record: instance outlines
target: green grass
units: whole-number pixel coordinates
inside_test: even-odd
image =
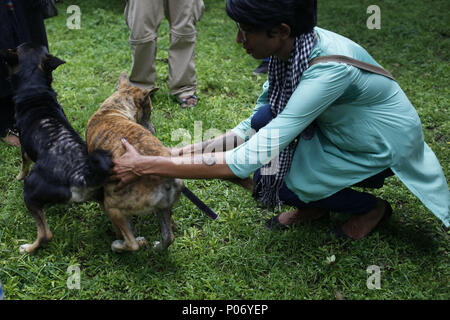
[[[20,150],[0,144],[0,275],[7,299],[335,299],[337,291],[347,299],[449,299],[449,232],[396,178],[390,178],[384,188],[375,192],[393,205],[394,214],[390,221],[367,238],[359,241],[338,240],[330,235],[329,230],[346,220],[347,215],[332,214],[331,219],[297,227],[284,232],[268,232],[263,222],[274,214],[257,207],[250,195],[238,187],[219,180],[187,181],[187,185],[212,208],[220,214],[219,220],[213,222],[183,197],[174,207],[175,241],[166,253],[157,253],[148,246],[135,253],[116,254],[109,249],[114,236],[110,222],[97,204],[60,205],[47,208],[48,222],[55,236],[50,244],[33,255],[19,254],[18,246],[35,239],[36,227],[23,202],[22,183],[14,179],[20,169]],[[449,177],[449,75],[450,29],[448,24],[450,8],[449,1],[389,0],[380,1],[320,0],[318,25],[348,37],[363,45],[386,69],[392,72],[418,111],[423,123],[425,138],[440,160],[447,177]],[[184,127],[194,136],[194,121],[202,121],[203,132],[210,129],[226,132],[250,114],[265,78],[251,73],[258,64],[235,43],[236,27],[225,13],[223,0],[205,0],[206,10],[202,21],[197,24],[199,34],[196,51],[199,104],[195,109],[181,110],[168,91],[168,65],[164,62],[169,44],[168,25],[165,19],[160,29],[157,69],[159,90],[153,98],[153,121],[158,131],[158,136],[166,145],[175,146],[180,142],[172,139],[171,132]],[[123,18],[123,1],[67,0],[59,4],[59,16],[46,21],[51,52],[68,62],[54,72],[54,87],[72,125],[83,137],[87,121],[103,101],[113,92],[120,72],[130,68],[131,62],[127,28]],[[137,235],[145,236],[150,243],[160,237],[156,219],[148,216],[134,219]],[[80,31],[66,28],[66,7],[72,4],[79,5],[82,13]],[[381,6],[381,30],[368,30],[366,8],[372,4]],[[81,290],[67,289],[67,267],[79,264],[81,272]],[[370,264],[381,267],[381,290],[369,290],[366,286]],[[333,264],[326,260],[333,254],[337,258]]]

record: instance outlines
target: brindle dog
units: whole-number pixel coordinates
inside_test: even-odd
[[[144,90],[131,86],[126,73],[122,73],[119,79],[118,89],[114,94],[104,101],[98,110],[90,119],[87,126],[86,137],[89,150],[101,149],[110,151],[114,159],[124,154],[125,150],[120,139],[124,136],[136,149],[140,153],[145,155],[170,156],[168,149],[153,135],[154,129],[151,119],[152,106],[150,96],[157,88]],[[172,225],[171,209],[174,203],[179,199],[181,191],[184,186],[182,180],[170,178],[146,175],[118,191],[114,190],[118,182],[107,182],[104,187],[104,210],[112,222],[118,237],[124,239],[114,241],[111,247],[113,251],[133,251],[138,250],[140,245],[146,243],[143,237],[135,238],[127,218],[131,215],[144,215],[152,212],[156,214],[162,234],[162,241],[155,242],[154,249],[165,250],[174,240]]]

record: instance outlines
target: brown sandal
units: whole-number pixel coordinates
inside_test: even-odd
[[[182,108],[195,107],[198,103],[199,98],[198,97],[194,95],[192,95],[182,98],[180,96],[179,100],[179,103],[181,107]]]
[[[20,147],[20,142],[19,137],[17,133],[11,130],[9,130],[6,136],[1,138],[1,141],[9,146]],[[16,141],[11,141],[11,138],[14,140]],[[12,138],[13,136],[14,138]]]

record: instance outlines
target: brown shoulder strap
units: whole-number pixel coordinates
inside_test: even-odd
[[[366,71],[382,75],[387,77],[395,81],[395,79],[389,72],[382,68],[377,66],[344,56],[340,55],[331,55],[327,56],[318,57],[313,59],[309,62],[309,66],[311,66],[318,63],[333,62],[343,63],[351,65],[363,70]]]

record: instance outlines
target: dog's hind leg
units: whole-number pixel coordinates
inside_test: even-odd
[[[52,234],[47,223],[44,210],[44,205],[54,203],[66,203],[70,198],[70,191],[67,187],[46,182],[43,174],[39,173],[40,169],[38,164],[36,164],[31,171],[29,175],[25,178],[24,185],[24,201],[28,210],[35,220],[37,228],[37,240],[32,244],[25,244],[20,247],[20,252],[25,252],[32,253],[41,246],[48,243],[52,238]]]
[[[129,251],[137,251],[141,245],[143,245],[145,241],[141,238],[136,239],[133,234],[131,225],[125,215],[121,213],[119,209],[112,208],[108,208],[105,210],[113,224],[116,234],[120,232],[124,240],[115,240],[111,245],[111,249],[116,252]]]
[[[16,179],[19,181],[23,180],[28,174],[29,172],[29,168],[32,162],[32,161],[26,153],[23,153],[22,158],[22,167],[21,172],[17,175]]]
[[[45,213],[42,207],[27,204],[27,208],[33,217],[36,223],[37,229],[37,237],[35,241],[31,244],[25,244],[20,246],[19,251],[22,253],[26,252],[31,254],[38,248],[48,243],[52,239],[52,234],[46,221]]]
[[[162,237],[162,241],[156,241],[153,248],[159,251],[166,250],[174,240],[173,228],[173,224],[172,217],[170,209],[162,209],[156,212],[156,216],[159,223]]]

